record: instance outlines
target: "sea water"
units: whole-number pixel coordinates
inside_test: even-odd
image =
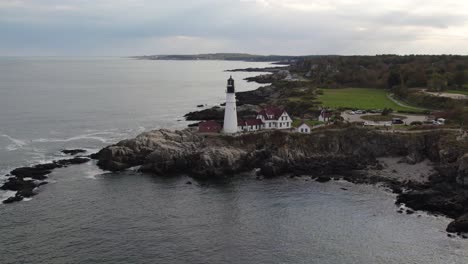
[[[317,183],[306,179],[278,179],[259,181],[250,173],[219,182],[197,182],[187,176],[159,177],[129,171],[118,173],[104,172],[91,163],[55,170],[49,177],[49,184],[41,187],[39,194],[30,200],[10,205],[0,205],[0,263],[445,263],[468,263],[468,242],[460,238],[448,238],[445,229],[450,220],[418,212],[412,215],[398,214],[394,195],[374,186],[358,185],[342,182]],[[189,122],[183,121],[183,114],[196,110],[199,104],[216,105],[223,102],[226,81],[231,73],[236,80],[238,90],[256,89],[259,85],[241,80],[257,73],[223,72],[228,69],[269,66],[265,63],[210,61],[151,61],[122,58],[42,58],[0,58],[0,176],[13,168],[68,157],[59,151],[65,148],[85,148],[90,154],[107,145],[152,129],[165,128],[177,129],[186,127]],[[1,192],[0,200],[13,194]]]

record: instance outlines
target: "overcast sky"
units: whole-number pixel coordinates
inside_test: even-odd
[[[303,55],[308,54],[378,54],[387,53],[410,54],[468,54],[468,0],[0,0],[0,55],[113,55],[182,54],[216,52],[243,52],[261,54]]]

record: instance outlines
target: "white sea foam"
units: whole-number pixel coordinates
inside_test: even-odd
[[[15,196],[16,192],[14,191],[4,191],[0,190],[0,203],[9,198]]]
[[[7,145],[5,149],[9,151],[14,151],[24,147],[25,146],[29,144],[26,141],[14,138],[8,135],[4,134],[1,135],[1,136],[6,138],[12,142],[12,144]]]
[[[90,162],[92,163],[87,163],[87,167],[84,172],[85,178],[91,179],[95,180],[97,176],[101,175],[106,172],[100,169],[96,166],[95,162]]]
[[[123,134],[114,132],[109,132],[103,131],[105,132],[99,132],[87,134],[80,135],[67,138],[41,138],[32,140],[32,142],[46,143],[63,142],[68,142],[82,140],[94,140],[99,141],[103,143],[108,143],[115,140],[115,138],[118,138],[123,136]],[[104,136],[106,135],[112,135],[110,136]]]

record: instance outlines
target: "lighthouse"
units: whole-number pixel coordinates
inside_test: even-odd
[[[226,96],[226,100],[224,120],[223,133],[229,134],[236,133],[238,132],[237,115],[236,102],[235,89],[234,80],[231,75],[227,82]]]

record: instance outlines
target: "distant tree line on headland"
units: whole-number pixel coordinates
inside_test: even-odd
[[[379,55],[375,56],[322,56],[304,57],[300,59],[292,65],[292,69],[297,72],[301,73],[317,85],[326,88],[351,87],[357,87],[391,89],[399,96],[405,97],[411,88],[426,88],[432,91],[440,92],[449,89],[468,89],[466,85],[468,81],[468,56],[452,55],[408,55],[404,56],[394,55]]]

